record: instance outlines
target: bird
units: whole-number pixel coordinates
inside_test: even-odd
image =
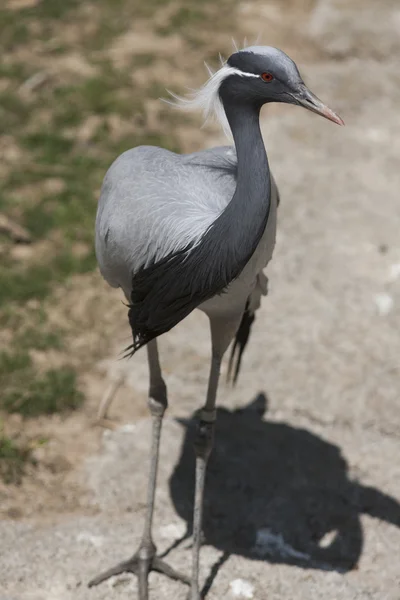
[[[201,600],[199,573],[204,488],[207,463],[212,449],[216,416],[216,399],[222,360],[232,341],[231,367],[233,379],[238,377],[241,360],[261,297],[267,293],[266,269],[274,251],[279,193],[270,169],[260,127],[260,111],[264,104],[276,102],[301,106],[339,125],[344,125],[342,119],[318,99],[306,86],[294,61],[281,50],[267,46],[248,46],[234,52],[214,74],[211,70],[204,85],[187,97],[172,95],[172,103],[185,110],[202,110],[205,118],[216,117],[222,127],[233,139],[233,143],[188,154],[179,154],[155,146],[139,146],[122,153],[108,169],[102,185],[96,218],[95,247],[100,272],[110,286],[121,289],[126,299],[133,344],[126,350],[129,356],[146,346],[149,371],[148,407],[152,418],[151,458],[148,479],[147,503],[143,533],[139,547],[132,557],[94,578],[88,586],[97,585],[112,576],[127,572],[137,575],[139,600],[148,600],[148,574],[153,570],[189,585],[188,600]],[[193,519],[192,567],[190,577],[178,572],[158,556],[153,538],[152,528],[162,420],[168,405],[167,388],[162,374],[156,338],[169,331],[195,309],[200,309],[210,319],[211,361],[205,402],[200,409],[194,445],[195,460],[195,485]]]

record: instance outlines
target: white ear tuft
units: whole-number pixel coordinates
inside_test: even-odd
[[[221,126],[226,136],[231,137],[230,129],[219,94],[219,90],[220,86],[226,77],[236,72],[235,69],[224,64],[218,71],[214,73],[208,68],[210,77],[206,83],[199,89],[184,97],[179,96],[169,91],[175,102],[169,102],[169,104],[186,111],[193,111],[198,110],[202,111],[204,119],[204,124],[213,119],[215,119]]]
[[[258,77],[257,75],[241,71],[224,63],[222,67],[214,73],[207,67],[210,75],[209,79],[201,88],[185,97],[178,96],[168,90],[166,91],[171,95],[175,102],[164,100],[169,104],[186,111],[202,110],[205,125],[210,119],[215,119],[221,126],[225,134],[230,139],[232,136],[231,132],[219,94],[220,87],[223,81],[231,75],[238,75],[242,77]]]

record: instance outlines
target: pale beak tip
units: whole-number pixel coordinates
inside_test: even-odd
[[[316,113],[323,117],[340,126],[344,126],[345,124],[342,118],[327,106],[320,101],[311,91],[306,88],[305,89],[300,97],[297,97],[298,103],[306,108],[311,111]]]
[[[344,126],[345,124],[342,118],[333,111],[324,105],[323,104],[318,112],[318,107],[316,111],[318,113],[332,122],[340,126]]]
[[[337,118],[336,123],[340,126],[345,126],[345,123],[343,119],[338,115],[336,115]]]

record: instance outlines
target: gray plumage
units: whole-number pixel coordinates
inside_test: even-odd
[[[204,483],[207,462],[212,446],[215,417],[215,405],[222,357],[235,337],[232,358],[237,360],[233,375],[236,379],[242,356],[261,297],[266,291],[266,279],[263,270],[271,259],[275,242],[278,192],[270,170],[259,124],[259,113],[264,103],[275,101],[303,106],[339,124],[342,120],[325,106],[305,86],[293,61],[278,49],[257,46],[235,52],[198,92],[186,99],[175,97],[177,104],[184,109],[202,109],[206,118],[215,115],[226,131],[232,134],[235,146],[221,147],[186,155],[178,155],[163,149],[143,146],[128,151],[117,159],[106,174],[100,197],[96,225],[96,252],[101,273],[112,287],[121,287],[129,303],[128,316],[133,338],[131,353],[146,345],[149,365],[149,407],[153,420],[152,449],[148,493],[148,504],[142,541],[134,556],[92,581],[92,586],[111,576],[128,570],[138,576],[140,600],[148,600],[148,572],[153,569],[190,584],[189,600],[200,600],[199,581],[199,561]],[[168,404],[166,387],[160,367],[156,338],[172,328],[196,308],[204,311],[210,319],[212,356],[206,401],[202,409],[195,445],[196,461],[196,479],[193,530],[192,573],[190,579],[176,572],[158,557],[152,538],[152,522],[162,418]]]
[[[129,301],[132,293],[133,273],[192,244],[197,245],[204,234],[226,208],[234,195],[237,179],[237,160],[235,146],[225,146],[185,155],[180,155],[161,148],[141,145],[124,153],[113,163],[105,177],[99,202],[96,224],[96,252],[101,273],[112,287],[121,287]],[[269,220],[267,243],[268,249],[264,256],[258,257],[255,265],[245,279],[244,285],[233,285],[227,295],[199,307],[208,312],[225,314],[227,305],[239,304],[239,312],[257,281],[257,266],[261,262],[264,268],[271,256],[275,238],[278,190],[272,177],[272,203],[274,208]],[[239,277],[240,284],[245,277]]]

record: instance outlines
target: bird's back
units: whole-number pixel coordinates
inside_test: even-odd
[[[132,273],[139,269],[192,244],[196,243],[227,205],[234,194],[236,182],[236,153],[233,147],[220,147],[191,154],[181,155],[157,147],[141,146],[124,153],[112,164],[105,177],[98,206],[96,225],[96,252],[101,272],[111,286],[122,287],[126,295],[130,294]]]

